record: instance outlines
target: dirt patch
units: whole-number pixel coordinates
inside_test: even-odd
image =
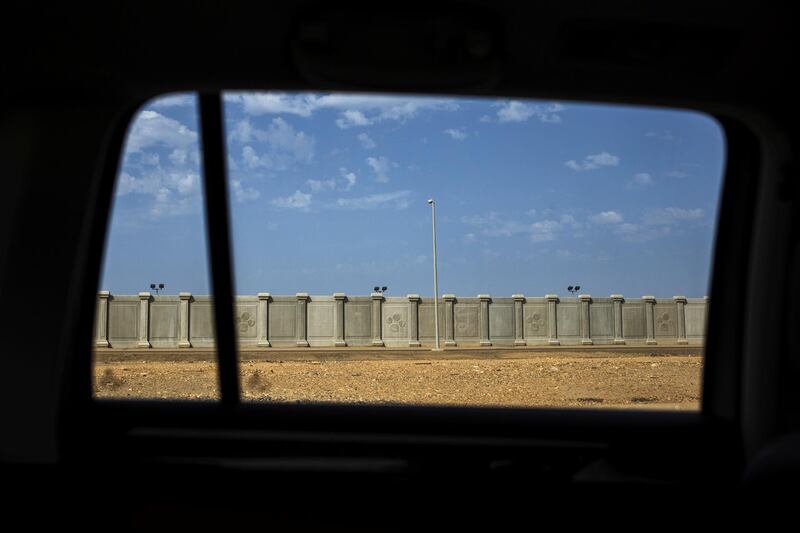
[[[524,407],[618,407],[676,409],[699,409],[702,358],[697,356],[634,356],[560,355],[519,359],[353,360],[281,361],[243,360],[241,364],[241,381],[245,400],[277,402],[323,402],[509,406]],[[95,395],[100,398],[119,398],[213,399],[218,397],[217,366],[213,361],[169,361],[127,360],[123,361],[98,361],[95,366]]]

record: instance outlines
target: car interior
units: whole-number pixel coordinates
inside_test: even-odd
[[[434,525],[537,523],[554,516],[564,523],[610,517],[621,522],[626,505],[645,505],[665,521],[703,510],[735,518],[747,508],[730,502],[758,499],[767,504],[800,474],[800,401],[796,393],[800,364],[791,331],[798,318],[800,243],[798,144],[795,17],[789,6],[716,2],[533,2],[485,1],[360,3],[362,2],[138,2],[91,5],[15,3],[5,9],[0,155],[4,164],[0,217],[0,300],[4,303],[0,381],[0,470],[10,492],[2,504],[6,517],[75,520],[102,528],[204,527],[251,523],[290,528],[407,529]],[[314,91],[542,98],[678,108],[707,112],[723,126],[727,149],[713,257],[700,412],[677,412],[323,404],[241,403],[231,299],[219,298],[215,309],[221,400],[217,402],[98,400],[92,398],[91,363],[95,301],[115,181],[128,125],[143,102],[174,92],[198,93],[213,294],[232,294],[221,91]],[[42,328],[45,312],[57,318],[58,328]],[[717,508],[709,503],[718,496],[727,502]]]

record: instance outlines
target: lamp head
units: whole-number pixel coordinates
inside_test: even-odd
[[[434,199],[430,198],[432,199],[428,199],[427,202],[427,203],[432,205],[434,203]]]

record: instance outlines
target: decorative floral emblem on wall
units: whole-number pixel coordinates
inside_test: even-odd
[[[658,330],[664,332],[668,332],[671,326],[673,321],[671,316],[669,312],[664,312],[658,316],[656,321]]]
[[[526,321],[529,329],[532,333],[544,333],[544,316],[540,313],[534,313],[528,316]]]
[[[255,320],[250,316],[252,316],[250,312],[244,312],[236,317],[236,322],[239,329],[239,333],[245,333],[251,328],[255,325]]]
[[[393,333],[400,333],[402,329],[406,328],[406,320],[403,319],[401,313],[394,313],[386,318],[386,324],[389,331]]]

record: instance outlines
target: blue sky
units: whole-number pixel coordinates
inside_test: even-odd
[[[236,292],[367,294],[374,285],[387,285],[389,295],[432,294],[432,254],[429,197],[437,199],[440,293],[538,296],[551,293],[567,295],[566,286],[580,284],[584,293],[602,297],[617,292],[629,297],[707,294],[713,236],[725,154],[724,135],[715,120],[698,113],[649,108],[534,101],[325,94],[231,93],[225,99]],[[174,95],[152,101],[140,111],[130,131],[118,180],[101,288],[120,294],[146,290],[151,282],[165,282],[168,293],[208,294],[209,288],[201,191],[196,100],[192,95]]]

